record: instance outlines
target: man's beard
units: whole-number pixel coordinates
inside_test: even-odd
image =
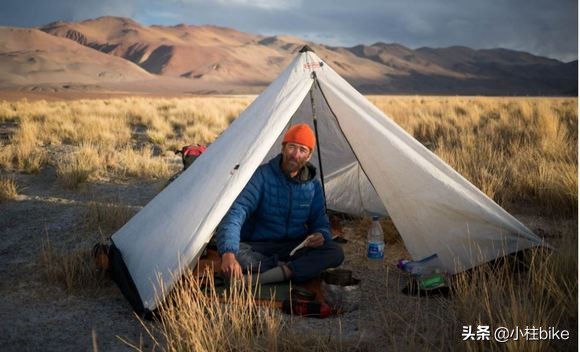
[[[283,164],[285,171],[289,173],[298,172],[306,163],[306,161],[301,161],[298,159],[290,157],[289,156],[287,160],[283,160]]]

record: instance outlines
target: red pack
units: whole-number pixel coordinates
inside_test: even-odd
[[[191,165],[207,148],[206,146],[198,144],[194,145],[183,146],[181,150],[176,150],[174,154],[181,154],[183,165],[183,170],[187,169]]]

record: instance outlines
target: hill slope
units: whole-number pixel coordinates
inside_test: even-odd
[[[160,81],[159,86],[177,92],[257,92],[270,83],[289,63],[304,44],[308,44],[324,60],[344,78],[364,93],[535,95],[577,95],[577,61],[566,63],[521,52],[503,49],[478,50],[462,47],[411,49],[399,44],[376,43],[370,46],[360,45],[351,48],[333,47],[308,42],[295,37],[282,35],[269,37],[241,32],[234,29],[212,26],[177,25],[173,26],[144,26],[131,19],[116,17],[102,17],[80,22],[54,22],[39,29],[51,35],[38,39],[5,39],[15,36],[14,32],[41,37],[41,31],[4,28],[0,38],[0,65],[9,68],[1,80],[0,85],[29,85],[40,76],[42,82],[112,83],[108,88],[119,89],[140,90],[139,80],[147,78]],[[20,41],[28,43],[18,50],[11,46]],[[155,89],[156,84],[149,83],[147,89]],[[35,66],[27,60],[37,60]]]
[[[90,87],[106,82],[131,81],[147,79],[151,79],[152,75],[136,65],[126,60],[97,51],[71,41],[53,36],[36,29],[24,29],[4,27],[0,27],[0,79],[0,87],[19,85],[31,89],[41,89],[45,86],[58,86],[67,88],[78,87]]]

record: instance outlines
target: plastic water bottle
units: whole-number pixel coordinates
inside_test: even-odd
[[[367,238],[367,258],[370,266],[375,267],[373,268],[381,267],[384,257],[384,249],[385,247],[383,230],[379,222],[378,216],[373,216],[371,225],[368,231]]]

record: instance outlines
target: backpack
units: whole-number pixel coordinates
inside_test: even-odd
[[[176,150],[175,153],[176,155],[181,154],[183,165],[183,171],[187,169],[207,148],[206,146],[198,144],[194,145],[183,146],[181,150]]]
[[[164,186],[165,189],[168,185],[176,179],[207,149],[204,145],[197,144],[195,145],[191,145],[185,146],[180,150],[176,150],[175,153],[177,155],[181,154],[183,165],[183,169],[178,172],[169,179]]]

